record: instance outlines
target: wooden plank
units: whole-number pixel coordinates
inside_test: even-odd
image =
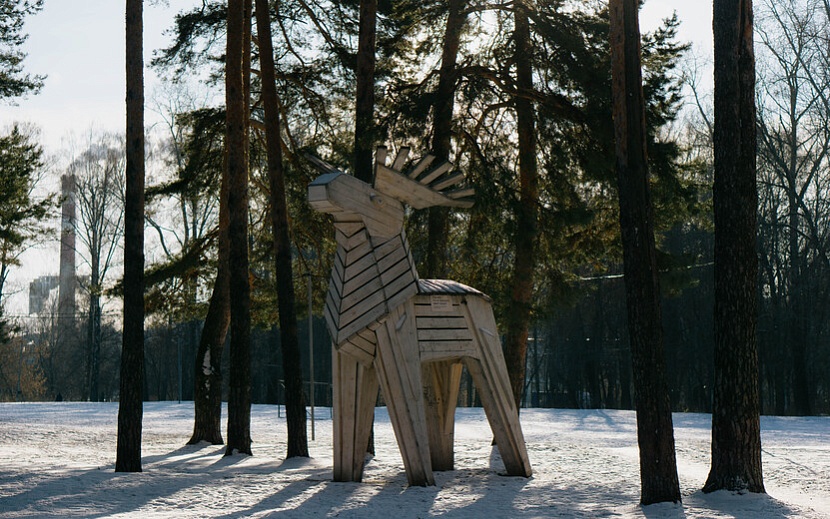
[[[421,177],[416,180],[423,185],[428,185],[436,179],[450,170],[453,166],[453,164],[447,161],[444,161],[430,171],[425,174]]]
[[[456,203],[451,199],[425,185],[401,175],[387,167],[378,165],[375,184],[379,190],[417,209],[438,205],[452,206]]]
[[[375,279],[380,279],[380,276],[375,264],[371,262],[369,262],[366,269],[361,272],[346,279],[343,285],[342,293],[347,294],[370,282]],[[356,267],[355,271],[359,270]]]
[[[424,296],[420,294],[415,296],[416,304],[415,308],[416,316],[421,317],[444,316],[463,315],[459,306],[459,302],[454,299],[461,299],[457,296],[451,296],[452,308],[446,312],[436,313],[430,303],[430,296]]]
[[[338,246],[343,247],[347,253],[351,251],[363,243],[368,243],[369,239],[364,227],[361,231],[350,236],[346,236],[344,233],[337,233],[336,240]]]
[[[409,264],[409,256],[401,246],[398,246],[397,248],[391,251],[382,258],[377,259],[378,269],[382,276],[387,271],[397,264],[402,263]]]
[[[355,243],[355,246],[351,249],[344,247],[346,272],[348,273],[351,268],[353,272],[353,266],[357,264],[361,261],[370,261],[365,259],[367,256],[372,258],[371,261],[374,261],[374,251],[371,243],[367,240],[360,240]]]
[[[473,337],[471,331],[465,328],[461,329],[423,329],[419,327],[417,335],[419,342],[426,341],[471,341]]]
[[[386,304],[383,302],[377,306],[370,309],[363,314],[358,316],[350,322],[345,322],[341,319],[339,324],[338,335],[342,340],[351,336],[369,325],[374,321],[380,318],[388,313]]]
[[[380,273],[380,277],[385,285],[390,283],[405,273],[409,274],[408,278],[413,278],[412,273],[412,267],[409,261],[409,257],[402,251],[396,254],[391,254],[378,263],[378,269]]]
[[[417,326],[419,330],[424,329],[438,329],[451,328],[466,329],[467,327],[467,322],[465,318],[460,316],[432,316],[428,317],[417,317]]]
[[[436,361],[437,360],[467,358],[479,358],[480,354],[474,341],[433,341],[423,342],[419,341],[418,345],[422,362]]]
[[[403,250],[404,252],[408,252],[400,235],[384,240],[379,240],[373,239],[372,241],[375,257],[379,260],[398,250]]]
[[[328,199],[327,191],[325,185],[312,185],[314,184],[308,186],[308,197],[309,203],[313,209],[320,212],[328,213],[337,209]]]
[[[387,287],[387,304],[389,308],[392,308],[401,304],[402,304],[414,296],[417,292],[417,288],[414,280],[409,285],[405,285],[397,293],[391,293],[388,291],[396,286]]]
[[[326,323],[327,330],[329,334],[332,341],[336,341],[338,332],[337,320],[326,303],[324,306],[324,316]]]
[[[424,395],[431,461],[433,470],[452,470],[454,466],[454,454],[453,450],[455,414],[462,371],[462,364],[458,362],[447,361],[443,362],[433,362],[422,365],[422,373],[424,384]]]
[[[381,306],[385,308],[385,299],[381,289],[370,297],[362,300],[357,304],[345,311],[341,309],[339,317],[339,327],[342,332],[345,325],[349,324],[367,314],[371,312],[373,308]]]
[[[349,341],[359,348],[373,356],[375,352],[376,346],[376,342],[374,341],[367,340],[361,333],[357,333],[350,337]]]
[[[430,164],[437,158],[433,155],[429,154],[420,159],[420,160],[412,170],[408,173],[408,177],[413,180],[417,178],[420,174],[428,168]]]
[[[399,232],[403,221],[403,207],[399,201],[390,196],[383,196],[365,183],[349,175],[341,175],[326,185],[328,198],[331,203],[345,210],[360,213],[363,221],[372,234],[382,236],[393,236]]]
[[[392,168],[397,171],[402,171],[410,152],[410,148],[406,146],[401,147],[395,158],[393,163]]]
[[[508,474],[529,477],[532,473],[518,416],[497,331],[495,319],[489,302],[479,297],[467,296],[467,304],[462,308],[467,314],[474,332],[479,358],[465,357],[464,361],[475,383]]]
[[[424,407],[420,361],[416,345],[414,310],[411,303],[393,308],[382,326],[378,330],[378,346],[375,364],[403,460],[410,485],[426,486],[435,484],[431,466],[426,419]]]
[[[372,281],[349,293],[341,301],[340,308],[340,312],[344,313],[348,311],[356,305],[363,304],[370,304],[373,306],[380,300],[384,299],[383,287],[379,280],[373,279]]]
[[[475,193],[475,189],[471,187],[463,188],[452,191],[445,193],[446,196],[452,199],[456,199],[473,196]]]
[[[350,356],[359,362],[362,366],[372,366],[374,361],[374,348],[373,346],[370,352],[360,347],[351,340],[344,340],[338,349],[339,352]]]
[[[444,178],[437,181],[430,186],[433,189],[437,191],[442,191],[457,184],[461,182],[465,179],[464,173],[460,172],[456,172]]]
[[[417,287],[415,279],[411,275],[411,271],[406,269],[406,265],[401,266],[402,273],[397,277],[385,283],[384,291],[386,295],[387,299],[389,299],[400,292],[406,289],[411,296],[414,296],[417,292]],[[409,288],[412,284],[411,291],[409,293],[410,288]],[[392,271],[390,271],[390,276],[391,278]]]
[[[336,230],[341,233],[346,237],[351,237],[361,231],[365,231],[365,226],[359,218],[355,221],[351,222],[339,222],[336,226]]]
[[[333,350],[332,366],[333,378],[333,448],[334,452],[333,465],[334,481],[351,481],[358,482],[362,480],[365,453],[372,422],[375,401],[378,389],[378,380],[372,365],[366,366],[362,365],[352,356]]]
[[[377,164],[385,165],[388,153],[388,149],[384,146],[378,146],[376,149],[376,153],[375,160]]]

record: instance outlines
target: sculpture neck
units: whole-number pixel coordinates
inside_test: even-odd
[[[392,237],[371,236],[361,221],[337,221],[335,225],[337,246],[327,304],[329,330],[336,344],[341,343],[376,321],[380,321],[395,307],[416,293],[418,276],[404,231]]]

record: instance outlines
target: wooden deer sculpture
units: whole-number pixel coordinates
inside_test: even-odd
[[[452,165],[447,161],[429,169],[435,157],[427,155],[407,173],[402,173],[410,149],[403,147],[389,167],[386,163],[386,147],[377,148],[374,188],[318,159],[310,158],[324,173],[307,187],[311,207],[334,216],[337,248],[325,306],[326,323],[333,341],[334,481],[361,481],[377,392],[380,383],[410,485],[434,485],[433,470],[448,470],[453,468],[454,417],[463,363],[472,375],[508,474],[529,477],[531,470],[489,298],[477,290],[450,280],[419,280],[403,228],[404,203],[419,209],[435,205],[471,207],[473,189],[456,187],[465,179],[462,173],[451,173]]]

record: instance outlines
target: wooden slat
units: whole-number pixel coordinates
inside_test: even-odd
[[[376,342],[374,341],[367,340],[361,333],[357,333],[349,338],[349,342],[353,343],[358,347],[371,354],[374,355],[375,350],[376,346]]]
[[[417,317],[429,317],[438,315],[441,316],[462,315],[460,308],[460,297],[456,296],[450,296],[452,299],[452,307],[451,311],[437,314],[433,311],[432,306],[429,301],[430,296],[426,296],[419,294],[416,298],[415,312]]]
[[[429,187],[437,191],[441,191],[448,188],[461,182],[465,179],[464,173],[460,172],[456,172],[436,182]]]
[[[362,221],[358,219],[359,220],[352,222],[339,222],[336,226],[337,231],[341,233],[346,237],[350,237],[358,233],[358,232],[365,231],[365,226]]]
[[[340,305],[340,312],[345,313],[357,305],[362,304],[369,304],[374,307],[373,301],[384,298],[383,287],[379,280],[373,279],[371,283],[365,284],[358,289],[351,292],[342,299]]]
[[[410,152],[410,148],[405,146],[399,150],[393,163],[392,168],[397,171],[401,171],[403,168],[406,162]]]
[[[353,357],[364,366],[370,366],[373,364],[375,355],[375,348],[373,344],[369,350],[365,349],[356,344],[353,340],[349,339],[342,342],[338,349],[339,353],[344,353]]]
[[[388,150],[385,146],[378,146],[376,149],[376,153],[375,160],[377,164],[385,165],[387,160]]]
[[[433,470],[452,470],[454,466],[453,451],[455,414],[462,371],[462,364],[458,362],[432,362],[424,364],[422,359],[422,372],[424,387],[424,395],[426,410],[427,426],[429,437],[430,454]]]
[[[385,166],[377,165],[375,184],[378,190],[417,209],[421,209],[432,206],[458,206],[456,202],[431,188],[397,173]]]
[[[375,401],[378,389],[378,379],[372,365],[362,365],[352,356],[334,351],[332,361],[333,383],[333,419],[334,481],[362,481],[365,453],[371,427]]]
[[[341,317],[339,325],[338,335],[342,340],[351,336],[367,326],[368,324],[384,315],[388,312],[385,302],[381,302],[380,304],[370,309],[366,312],[360,315],[356,315],[352,321],[345,320]]]
[[[465,317],[455,316],[446,316],[424,317],[419,316],[417,319],[417,325],[418,329],[451,329],[455,328],[460,329],[467,329],[467,324]]]
[[[404,462],[408,481],[412,485],[422,486],[435,484],[431,465],[424,405],[420,362],[418,350],[407,346],[415,342],[415,322],[411,302],[393,309],[383,325],[378,330],[378,345],[375,365]]]
[[[456,199],[473,196],[475,193],[475,189],[471,187],[463,188],[445,193],[446,196],[452,199]]]
[[[362,219],[372,235],[385,236],[393,236],[399,233],[403,222],[403,208],[400,202],[391,196],[381,196],[382,203],[378,203],[377,198],[380,194],[367,184],[349,175],[341,175],[326,184],[328,200],[333,204],[343,209],[362,213]],[[365,211],[359,210],[366,207]],[[379,169],[385,168],[379,165]]]
[[[418,341],[468,341],[472,340],[472,336],[471,331],[466,328],[460,329],[426,329],[418,328]]]
[[[347,253],[348,253],[364,243],[369,243],[369,238],[364,229],[360,232],[356,233],[351,236],[347,236],[343,234],[338,233],[336,241],[338,245],[344,248]]]
[[[453,164],[447,161],[444,161],[432,170],[428,172],[421,177],[417,179],[419,183],[424,185],[428,185],[436,179],[442,175],[450,170],[453,166]]]
[[[379,275],[375,263],[370,263],[365,270],[348,278],[344,283],[342,291],[343,294],[347,294],[370,282],[374,279],[379,279]]]
[[[392,308],[403,303],[414,296],[417,292],[417,288],[413,280],[411,284],[403,286],[397,293],[391,293],[387,291],[387,303],[389,308]]]
[[[473,326],[479,358],[465,357],[464,361],[473,378],[508,474],[529,477],[532,472],[512,392],[491,306],[485,299],[469,295],[463,308]]]
[[[429,166],[435,159],[434,155],[429,154],[420,159],[420,160],[412,170],[408,173],[408,177],[413,180],[417,178],[422,172],[426,170]]]

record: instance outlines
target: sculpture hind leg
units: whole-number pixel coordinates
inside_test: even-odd
[[[378,390],[378,380],[373,365],[366,366],[358,362],[353,356],[333,349],[333,416],[334,482],[358,482],[362,480],[364,464]]]
[[[422,367],[428,433],[430,453],[433,470],[440,471],[454,470],[454,432],[455,414],[460,386],[463,365],[457,360],[427,362]]]
[[[529,477],[532,472],[519,419],[507,373],[503,354],[497,332],[496,323],[490,303],[476,295],[466,297],[469,324],[478,347],[479,358],[465,357],[464,361],[473,379],[489,422],[508,475]]]

